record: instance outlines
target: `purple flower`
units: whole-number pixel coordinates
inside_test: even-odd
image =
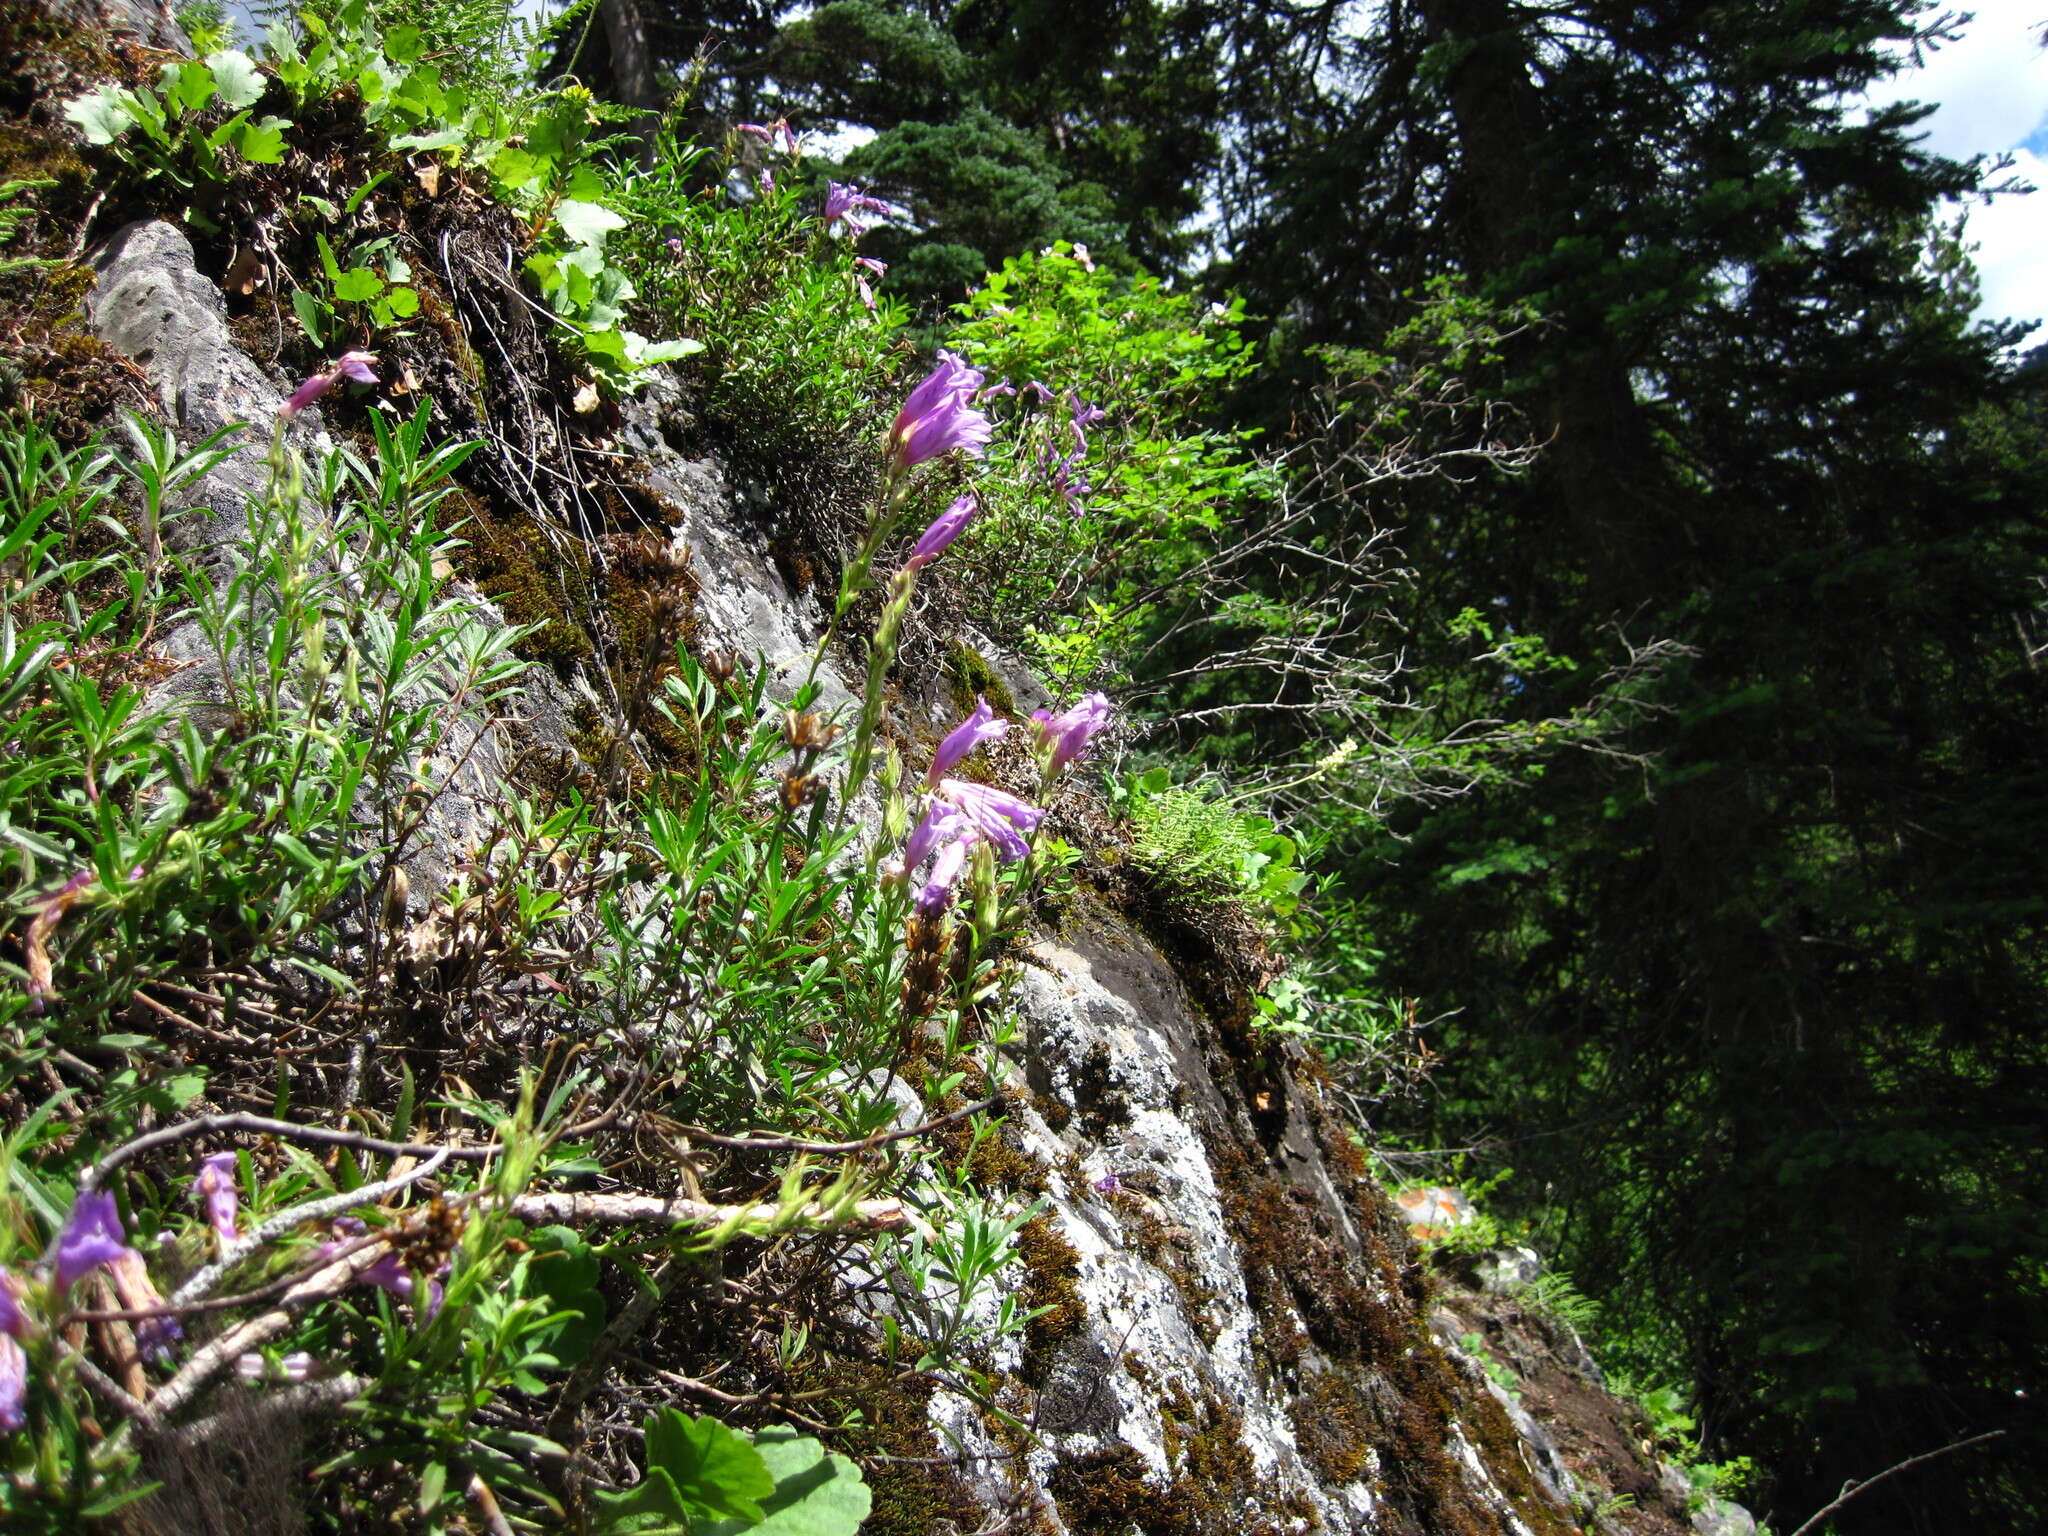
[[[964,758],[981,745],[1000,739],[1009,729],[1009,722],[997,719],[991,706],[978,696],[976,709],[940,742],[926,776],[926,787],[936,787],[944,776]]]
[[[980,838],[971,826],[962,835],[946,845],[935,859],[926,883],[918,895],[916,903],[918,911],[926,917],[936,917],[951,907],[955,888],[964,870],[973,845]]]
[[[123,1308],[139,1310],[164,1306],[164,1299],[150,1280],[141,1254],[132,1248],[123,1247],[109,1265],[115,1289]],[[168,1359],[173,1346],[184,1338],[182,1327],[174,1316],[164,1313],[136,1320],[134,1326],[137,1347],[143,1361],[158,1363]]]
[[[0,1336],[18,1339],[22,1337],[25,1324],[13,1286],[12,1277],[4,1266],[0,1266]]]
[[[965,493],[954,500],[946,512],[937,517],[919,539],[905,568],[913,573],[921,571],[949,546],[980,511],[978,499],[971,493]]]
[[[988,418],[970,403],[985,381],[983,373],[967,366],[955,353],[940,351],[934,371],[911,392],[890,430],[891,452],[900,471],[958,449],[979,458],[992,433]]]
[[[991,842],[1006,861],[1024,857],[1029,851],[1025,837],[1034,830],[1045,814],[1044,810],[1002,790],[962,780],[949,778],[939,781],[937,795],[964,813],[977,833]]]
[[[1121,1180],[1117,1174],[1112,1171],[1104,1175],[1093,1182],[1093,1187],[1099,1194],[1110,1195],[1120,1192],[1122,1188]]]
[[[20,1431],[25,1425],[25,1403],[27,1384],[27,1358],[20,1344],[12,1336],[0,1335],[0,1431]]]
[[[933,851],[962,834],[969,826],[962,812],[942,802],[932,801],[925,814],[906,840],[902,855],[902,870],[906,874],[915,870]]]
[[[865,194],[854,185],[829,182],[823,216],[824,223],[830,228],[835,223],[842,224],[852,238],[859,239],[872,225],[866,214],[887,214],[888,204]]]
[[[856,257],[853,264],[857,269],[853,275],[858,294],[867,309],[872,313],[877,307],[873,290],[868,280],[870,272],[877,280],[887,272],[888,264],[877,259],[866,257]]]
[[[202,1159],[200,1170],[191,1187],[192,1198],[204,1201],[209,1221],[223,1242],[232,1242],[236,1237],[236,1218],[238,1207],[238,1192],[236,1184],[237,1159],[232,1152],[221,1152]]]
[[[1086,429],[1106,419],[1106,411],[1099,407],[1086,403],[1077,394],[1072,397],[1070,412],[1070,421],[1079,454],[1085,454],[1087,446]]]
[[[376,384],[377,378],[370,365],[378,361],[373,353],[351,351],[342,355],[332,369],[312,376],[299,386],[280,409],[280,414],[286,418],[294,417],[307,406],[321,398],[345,377],[366,384]]]
[[[1056,494],[1064,501],[1071,516],[1078,517],[1085,512],[1085,498],[1092,488],[1088,481],[1073,472],[1080,455],[1073,455],[1061,461],[1053,473],[1051,484]]]
[[[782,117],[768,125],[749,123],[738,123],[735,129],[741,134],[755,139],[765,146],[773,146],[779,138],[784,150],[791,159],[797,158],[801,142],[786,118]]]
[[[110,1191],[96,1190],[79,1193],[68,1221],[59,1236],[55,1275],[59,1293],[65,1293],[79,1279],[92,1270],[132,1251],[126,1247],[117,1206]]]
[[[1041,751],[1047,753],[1047,773],[1057,773],[1084,754],[1091,739],[1109,723],[1112,707],[1104,694],[1096,692],[1087,695],[1075,706],[1056,717],[1046,710],[1035,711],[1032,717]]]
[[[358,1273],[358,1282],[376,1287],[402,1299],[412,1300],[416,1286],[415,1278],[397,1253],[387,1253],[375,1263]],[[430,1277],[428,1284],[428,1302],[421,1316],[423,1321],[431,1321],[439,1312],[444,1294],[444,1288],[440,1279]]]

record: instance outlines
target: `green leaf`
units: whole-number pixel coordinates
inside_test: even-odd
[[[145,1102],[162,1114],[176,1114],[182,1111],[203,1093],[207,1084],[207,1072],[200,1070],[157,1078],[142,1095]]]
[[[758,1450],[742,1436],[714,1418],[686,1416],[674,1408],[665,1408],[648,1417],[645,1427],[649,1470],[658,1468],[671,1478],[682,1508],[693,1517],[758,1521],[763,1513],[758,1501],[775,1493],[777,1483]]]
[[[393,104],[424,120],[441,117],[447,104],[440,82],[440,71],[431,65],[420,65],[413,70],[393,93]]]
[[[467,142],[468,135],[458,127],[426,133],[400,136],[390,140],[390,147],[395,150],[408,151],[435,150],[460,146]]]
[[[292,126],[291,120],[275,116],[266,116],[256,122],[244,125],[236,135],[235,148],[244,159],[254,164],[276,164],[281,162],[284,156],[283,130]]]
[[[239,110],[253,106],[264,94],[266,86],[261,74],[249,56],[239,50],[229,49],[208,55],[205,62],[211,76],[211,80],[221,99],[230,109]]]
[[[316,244],[321,265],[327,280],[331,283],[338,283],[342,276],[342,270],[327,237],[323,234],[316,234]]]
[[[345,202],[345,212],[351,216],[355,214],[369,195],[393,173],[387,171],[380,171],[352,193]]]
[[[306,334],[316,347],[325,345],[326,323],[326,308],[313,296],[300,288],[292,293],[292,305],[295,313]]]
[[[415,289],[403,286],[390,288],[383,301],[393,317],[403,319],[412,317],[418,313],[420,306],[419,295]]]
[[[89,144],[108,145],[134,125],[135,118],[128,105],[127,93],[114,87],[103,87],[66,103],[64,117],[81,127]]]
[[[431,1515],[441,1504],[445,1495],[447,1478],[447,1468],[445,1463],[436,1461],[428,1463],[422,1471],[418,1496],[418,1508],[422,1515]]]
[[[395,63],[413,63],[419,58],[423,47],[421,30],[418,26],[401,25],[390,28],[383,33],[383,49],[386,56]]]
[[[753,1443],[776,1484],[774,1493],[760,1500],[762,1519],[752,1526],[737,1521],[718,1521],[695,1526],[692,1536],[790,1536],[853,1536],[871,1511],[872,1496],[856,1464],[845,1456],[828,1452],[820,1442],[784,1425],[757,1430]]]
[[[606,233],[625,227],[627,220],[621,215],[599,204],[571,199],[565,199],[555,206],[554,219],[571,245],[599,245]]]
[[[624,1494],[597,1491],[596,1500],[601,1512],[594,1529],[601,1536],[651,1536],[658,1532],[688,1533],[690,1523],[673,1480],[661,1466],[651,1464],[641,1482]]]
[[[162,73],[162,84],[167,106],[176,106],[182,114],[196,113],[206,108],[215,98],[216,84],[213,74],[205,65],[195,62],[166,65]]]
[[[491,158],[489,168],[501,195],[510,196],[526,189],[536,181],[540,174],[539,163],[534,156],[523,149],[506,147]]]
[[[383,278],[367,268],[351,268],[334,279],[334,296],[340,301],[361,303],[370,301],[384,292],[386,285]]]
[[[631,333],[626,333],[628,350],[634,362],[643,367],[691,356],[704,350],[704,343],[688,338],[657,342],[643,342],[635,352],[633,342],[638,339]]]

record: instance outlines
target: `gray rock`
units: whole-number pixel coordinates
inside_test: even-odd
[[[172,6],[165,0],[46,0],[46,8],[52,16],[79,26],[96,26],[135,37],[147,46],[190,55],[191,43],[175,20]]]
[[[1543,1272],[1543,1261],[1534,1250],[1521,1246],[1492,1250],[1480,1258],[1474,1266],[1474,1272],[1481,1289],[1489,1294],[1506,1295],[1520,1290],[1538,1278]]]
[[[794,594],[768,554],[768,531],[759,512],[734,490],[717,459],[690,459],[672,447],[661,427],[664,415],[677,409],[671,393],[658,381],[643,396],[621,403],[622,439],[641,459],[643,483],[681,516],[671,533],[678,544],[688,548],[700,586],[697,603],[704,646],[734,650],[744,661],[759,660],[769,671],[768,693],[779,702],[788,700],[808,676],[826,618],[815,596]],[[853,703],[853,692],[829,660],[818,672],[819,708],[830,711]]]
[[[1730,1500],[1716,1499],[1692,1515],[1692,1524],[1697,1536],[1755,1536],[1758,1528],[1755,1518],[1746,1508]]]

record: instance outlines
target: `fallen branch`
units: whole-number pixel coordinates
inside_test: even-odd
[[[1904,1460],[1864,1480],[1846,1482],[1839,1496],[1793,1531],[1790,1536],[1805,1536],[1848,1502],[1881,1481],[1899,1472],[1959,1450],[2003,1436],[2007,1432],[2003,1429],[1986,1432]]]
[[[570,1223],[590,1221],[618,1224],[644,1223],[675,1226],[785,1226],[801,1224],[838,1231],[887,1231],[907,1226],[911,1219],[899,1199],[871,1199],[833,1206],[815,1201],[793,1209],[770,1201],[748,1205],[721,1205],[697,1200],[630,1193],[616,1194],[551,1192],[520,1195],[504,1203],[504,1208],[521,1220]]]

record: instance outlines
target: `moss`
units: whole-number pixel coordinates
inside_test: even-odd
[[[1020,713],[1012,692],[980,652],[956,639],[946,645],[946,673],[952,702],[959,713],[964,714],[974,709],[978,697],[984,698],[1000,714],[1014,718]]]
[[[983,1510],[943,1459],[928,1418],[933,1383],[919,1378],[901,1379],[877,1362],[845,1362],[824,1368],[807,1384],[825,1393],[818,1405],[825,1417],[851,1418],[852,1424],[835,1446],[859,1462],[873,1498],[872,1512],[861,1528],[862,1536],[933,1536],[937,1533],[975,1530],[983,1524]]]
[[[1129,1244],[1170,1281],[1180,1296],[1187,1318],[1205,1345],[1213,1347],[1221,1335],[1221,1311],[1212,1288],[1199,1278],[1186,1260],[1194,1245],[1184,1229],[1175,1228],[1160,1220],[1151,1206],[1126,1190],[1109,1197]]]
[[[1017,1236],[1025,1273],[1023,1305],[1041,1313],[1027,1325],[1020,1376],[1034,1387],[1045,1382],[1060,1345],[1084,1325],[1087,1313],[1077,1285],[1080,1255],[1057,1231],[1048,1216],[1041,1214],[1025,1224]]]
[[[1259,1476],[1243,1439],[1241,1416],[1213,1395],[1196,1404],[1177,1382],[1170,1384],[1165,1403],[1170,1480],[1163,1487],[1154,1481],[1145,1460],[1127,1446],[1063,1462],[1049,1478],[1049,1488],[1068,1527],[1083,1536],[1119,1536],[1137,1530],[1148,1536],[1279,1536],[1286,1527],[1273,1517],[1304,1519],[1310,1512]]]
[[[453,558],[456,569],[502,609],[511,624],[535,627],[520,648],[528,656],[563,666],[589,660],[596,653],[580,616],[590,611],[590,561],[580,542],[560,532],[553,535],[534,518],[502,513],[463,490],[453,491],[436,509],[437,527],[466,541]]]
[[[1342,1373],[1328,1372],[1314,1375],[1305,1389],[1290,1401],[1288,1412],[1301,1453],[1322,1481],[1332,1487],[1358,1481],[1372,1463],[1371,1444],[1362,1420],[1359,1385]]]

